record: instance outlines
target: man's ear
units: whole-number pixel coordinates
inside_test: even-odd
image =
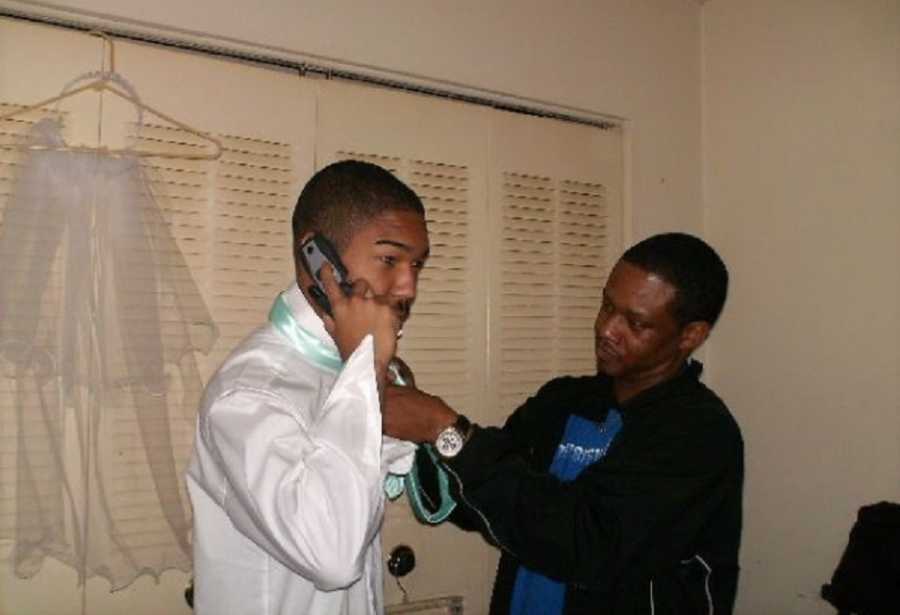
[[[694,321],[689,323],[682,328],[679,344],[679,347],[690,355],[705,342],[709,335],[711,327],[706,321]]]

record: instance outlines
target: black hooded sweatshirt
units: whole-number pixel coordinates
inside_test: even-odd
[[[491,614],[507,614],[519,564],[566,584],[565,614],[628,615],[728,615],[732,612],[738,577],[738,555],[742,516],[743,444],[739,428],[723,402],[698,379],[703,366],[694,360],[678,376],[650,388],[621,406],[614,399],[610,377],[563,377],[550,381],[513,413],[502,428],[476,428],[458,456],[444,464],[451,478],[451,490],[459,505],[451,520],[465,529],[475,529],[503,551],[491,601]],[[623,426],[605,455],[570,482],[563,482],[547,472],[571,414],[602,423],[611,407],[620,410]],[[427,455],[419,455],[420,467],[427,465]]]

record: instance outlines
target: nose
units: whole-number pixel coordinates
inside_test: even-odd
[[[619,329],[621,322],[621,318],[616,314],[610,314],[600,311],[595,322],[595,331],[597,339],[604,339],[615,343],[619,338]]]
[[[395,275],[392,286],[391,293],[396,297],[407,300],[413,300],[416,296],[419,270],[411,266],[404,266],[395,268]]]

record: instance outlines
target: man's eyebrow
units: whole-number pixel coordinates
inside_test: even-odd
[[[641,320],[645,320],[651,315],[647,312],[630,309],[631,310],[627,310],[627,316]]]
[[[379,239],[374,242],[375,245],[389,245],[397,248],[402,250],[406,252],[412,252],[412,246],[394,240],[386,239]]]
[[[632,308],[625,309],[625,315],[630,318],[636,318],[642,320],[648,319],[650,316],[649,312],[640,310],[636,310]],[[608,301],[618,308],[608,290],[606,286],[602,290],[602,296],[603,300]]]
[[[405,252],[410,253],[413,251],[413,247],[407,244],[397,241],[389,239],[379,239],[374,242],[375,245],[387,245],[395,247]],[[421,257],[422,261],[426,259],[430,256],[430,245],[425,251]]]

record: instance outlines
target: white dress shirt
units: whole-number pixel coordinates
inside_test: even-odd
[[[186,476],[194,512],[193,537],[195,586],[193,607],[198,615],[364,615],[382,613],[382,567],[379,535],[384,505],[383,483],[388,470],[401,473],[408,469],[414,448],[409,443],[383,440],[381,415],[375,375],[372,335],[365,338],[337,374],[307,358],[270,323],[254,332],[235,349],[209,382],[199,412],[194,454]],[[284,295],[297,323],[333,349],[334,343],[295,284]]]

